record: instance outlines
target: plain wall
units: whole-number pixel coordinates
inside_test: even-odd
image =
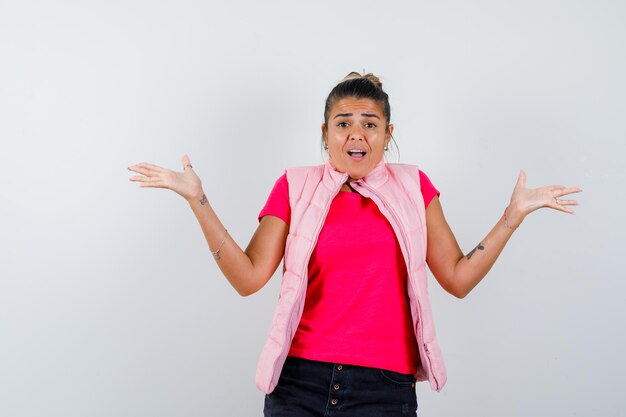
[[[626,4],[622,1],[418,1],[414,2],[140,1],[0,1],[0,415],[4,417],[167,416],[260,416],[264,397],[253,385],[256,364],[279,292],[279,272],[262,291],[248,298],[239,297],[218,270],[188,204],[171,191],[138,188],[126,167],[144,161],[179,170],[181,156],[188,152],[209,199],[234,238],[245,248],[257,224],[256,216],[284,167],[321,163],[320,134],[324,100],[333,85],[352,70],[378,73],[390,95],[401,162],[420,165],[440,191],[444,212],[465,254],[473,248],[502,216],[520,169],[526,169],[529,187],[558,184],[583,187],[575,217],[542,209],[525,220],[485,280],[463,301],[444,293],[432,276],[430,289],[439,339],[448,369],[448,384],[441,393],[431,392],[427,384],[418,384],[419,416],[613,416],[626,414],[622,393],[625,365],[624,194],[626,137]]]

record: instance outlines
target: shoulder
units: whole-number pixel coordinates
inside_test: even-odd
[[[324,171],[324,165],[318,165],[316,166],[307,166],[293,167],[287,168],[285,172],[288,180],[289,184],[298,184],[304,181],[308,178],[322,178]]]
[[[402,172],[410,174],[417,175],[420,171],[418,166],[410,164],[396,163],[386,163],[387,169],[393,172]]]
[[[434,196],[440,196],[439,192],[430,179],[423,171],[418,168],[418,166],[406,164],[389,164],[388,162],[387,166],[394,177],[395,176],[402,184],[418,184],[427,206]]]
[[[324,168],[324,165],[317,165],[313,166],[305,166],[289,167],[285,170],[288,175],[291,173],[298,174],[306,173],[311,172],[323,172]]]
[[[407,185],[414,183],[420,184],[420,172],[419,168],[415,165],[396,163],[388,163],[386,164],[388,171],[391,176],[395,177],[400,183],[404,183]]]
[[[426,181],[430,182],[429,177],[416,165],[396,163],[386,163],[388,169],[393,172],[401,172],[410,174],[414,176],[418,176],[421,181]]]

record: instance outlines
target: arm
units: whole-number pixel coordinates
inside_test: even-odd
[[[529,213],[543,207],[550,208],[571,214],[575,212],[566,206],[577,205],[576,200],[560,200],[559,198],[569,194],[580,192],[580,188],[568,188],[561,186],[552,186],[535,189],[525,188],[526,176],[522,170],[513,192],[510,203],[505,212],[492,229],[476,247],[466,255],[463,254],[452,232],[445,219],[439,199],[435,197],[428,206],[426,212],[426,220],[428,233],[427,244],[427,262],[436,279],[445,290],[459,298],[463,298],[478,284],[491,268],[515,230]]]
[[[188,201],[202,229],[210,250],[219,248],[219,256],[216,260],[219,267],[224,275],[241,296],[245,296],[253,294],[262,288],[269,280],[276,270],[283,256],[288,232],[288,225],[283,220],[273,216],[266,216],[262,219],[245,251],[240,248],[224,227],[203,194],[201,198],[193,198]]]
[[[276,270],[283,256],[288,232],[288,225],[282,220],[273,216],[267,216],[263,217],[246,250],[242,250],[226,230],[210,205],[203,191],[200,179],[193,170],[188,157],[184,155],[183,160],[184,172],[176,172],[150,164],[142,163],[129,167],[129,170],[142,174],[141,176],[134,176],[129,180],[139,182],[141,188],[160,188],[171,189],[186,199],[198,221],[211,251],[219,251],[216,261],[219,267],[230,283],[240,295],[245,296],[252,294],[262,288],[268,281]]]

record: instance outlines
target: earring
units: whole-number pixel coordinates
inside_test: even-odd
[[[323,146],[324,150],[328,150],[328,146],[325,142],[324,144],[324,148]]]
[[[384,151],[388,151],[389,149],[388,145],[387,144],[384,148]]]

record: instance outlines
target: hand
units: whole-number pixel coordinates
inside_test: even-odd
[[[201,198],[203,194],[201,180],[193,170],[188,155],[182,157],[183,172],[178,172],[147,163],[140,163],[127,168],[142,175],[131,177],[129,181],[140,182],[140,188],[163,188],[172,190],[188,200],[195,198]]]
[[[560,199],[562,197],[583,191],[576,187],[570,188],[559,185],[555,185],[532,189],[526,188],[526,173],[522,170],[519,175],[516,185],[512,194],[510,204],[507,210],[507,215],[510,223],[515,227],[519,226],[525,217],[527,215],[540,208],[550,208],[574,215],[574,211],[568,207],[578,205],[577,200]]]

